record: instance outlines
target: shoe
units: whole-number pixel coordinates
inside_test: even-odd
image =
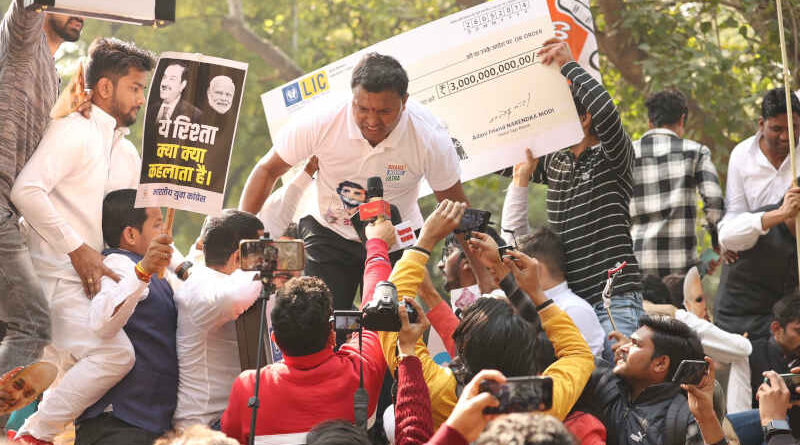
[[[25,434],[11,441],[11,443],[15,444],[36,445],[53,445],[53,442],[41,440],[36,438],[29,434]]]

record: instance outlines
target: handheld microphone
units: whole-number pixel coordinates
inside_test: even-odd
[[[374,219],[379,222],[384,220],[387,217],[391,218],[391,209],[390,204],[383,199],[383,185],[380,177],[375,176],[368,178],[367,183],[366,203],[359,206],[359,216],[361,221],[370,221]]]

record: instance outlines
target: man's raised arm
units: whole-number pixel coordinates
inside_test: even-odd
[[[277,154],[276,150],[272,149],[262,158],[251,172],[244,186],[240,200],[239,209],[253,214],[257,214],[272,191],[278,178],[287,172],[291,166],[287,163]]]

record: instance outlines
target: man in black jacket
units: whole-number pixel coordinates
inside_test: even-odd
[[[702,444],[703,440],[698,427],[689,410],[686,396],[678,384],[672,382],[673,374],[682,360],[703,360],[704,355],[700,339],[694,331],[682,322],[667,317],[643,316],[640,320],[640,327],[631,336],[630,340],[619,347],[616,351],[613,370],[606,362],[597,366],[575,409],[591,413],[599,418],[607,427],[607,444],[628,444],[645,445]]]

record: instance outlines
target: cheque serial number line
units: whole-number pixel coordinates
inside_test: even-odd
[[[536,57],[536,50],[534,49],[491,64],[473,71],[445,81],[440,83],[435,86],[437,97],[441,99],[459,92],[498,78],[510,73],[515,72],[533,65],[539,63]]]

